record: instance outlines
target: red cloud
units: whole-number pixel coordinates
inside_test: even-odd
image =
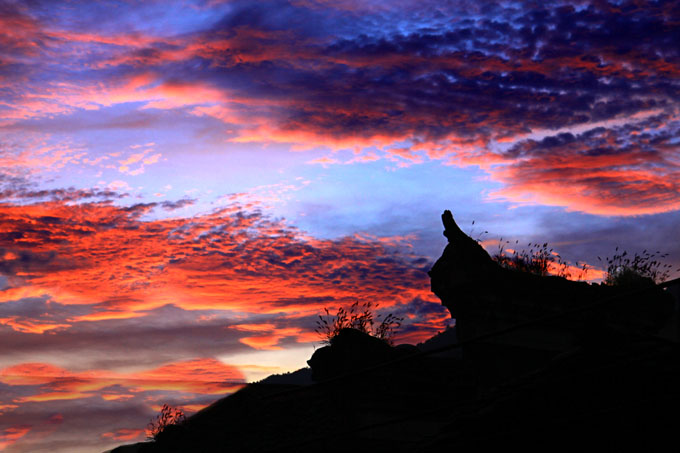
[[[491,195],[515,201],[564,206],[570,209],[601,215],[613,215],[622,216],[661,213],[680,209],[680,163],[677,159],[677,145],[673,141],[678,125],[660,123],[647,128],[620,127],[612,129],[593,130],[577,136],[566,134],[537,141],[531,140],[520,143],[510,150],[511,157],[504,163],[491,170],[492,174],[507,185]]]
[[[137,205],[125,208],[104,203],[66,204],[57,201],[20,206],[0,205],[0,248],[16,258],[3,262],[4,272],[9,272],[16,284],[0,292],[0,300],[6,301],[33,295],[49,294],[63,304],[102,304],[106,309],[69,321],[133,318],[141,311],[172,303],[186,309],[226,309],[260,313],[291,311],[316,314],[329,299],[344,303],[357,299],[379,301],[392,304],[406,301],[427,292],[427,277],[424,271],[411,265],[411,256],[395,251],[381,242],[359,238],[345,238],[338,240],[319,240],[307,237],[281,222],[272,221],[259,213],[242,211],[236,206],[193,218],[143,221],[138,218],[156,205]],[[10,320],[6,324],[35,331],[61,327],[53,324],[31,326]]]
[[[88,417],[94,416],[88,435],[101,436],[110,440],[121,441],[131,440],[138,437],[148,417],[162,403],[180,401],[184,409],[192,412],[200,409],[219,396],[235,392],[245,384],[244,376],[238,369],[211,358],[198,358],[191,360],[173,362],[154,368],[135,371],[117,372],[96,369],[75,371],[44,363],[24,363],[0,369],[0,383],[4,388],[0,400],[1,421],[18,420],[25,422],[0,430],[0,449],[17,442],[23,449],[36,450],[28,446],[43,442],[53,442],[53,433],[57,430],[63,435],[82,434],[82,424]],[[94,415],[87,415],[92,407]],[[25,439],[21,439],[30,431],[30,435]]]
[[[267,333],[268,334],[244,337],[239,339],[240,342],[249,346],[255,349],[266,350],[273,350],[282,349],[278,343],[283,339],[289,337],[294,337],[301,343],[318,341],[320,337],[314,332],[306,331],[298,327],[278,327],[273,324],[240,324],[234,326],[234,329],[249,332]]]
[[[0,434],[0,450],[3,450],[11,445],[23,437],[31,430],[31,426],[27,425],[15,425],[4,429]]]
[[[0,318],[0,325],[6,325],[18,332],[33,333],[40,334],[55,329],[70,327],[70,324],[48,323],[42,323],[44,322],[22,319],[18,319],[15,317],[11,317],[7,318]]]
[[[101,438],[107,438],[112,439],[116,441],[130,441],[142,438],[145,432],[145,429],[128,429],[122,428],[112,432],[108,432],[101,434]]]
[[[131,374],[125,377],[150,389],[157,389],[161,388],[177,390],[194,393],[213,394],[219,394],[236,389],[244,384],[244,376],[239,370],[214,359],[196,359],[188,361],[173,363],[150,370]]]
[[[26,363],[13,366],[0,370],[0,382],[12,386],[39,386],[35,393],[15,399],[14,403],[37,402],[77,399],[99,396],[107,400],[129,399],[130,395],[145,391],[156,391],[160,390],[199,394],[223,394],[235,391],[245,383],[243,374],[237,369],[214,359],[204,358],[172,363],[154,369],[128,373],[118,373],[100,370],[93,370],[81,372],[72,372],[49,364],[39,363]],[[118,391],[107,390],[116,386],[120,387]]]

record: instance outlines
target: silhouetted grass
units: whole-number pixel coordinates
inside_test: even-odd
[[[399,317],[389,313],[378,323],[374,315],[373,310],[378,308],[378,304],[373,305],[370,301],[360,305],[358,301],[351,305],[349,309],[340,307],[335,315],[332,315],[328,309],[324,307],[325,316],[319,315],[319,320],[316,321],[317,326],[314,331],[321,336],[323,344],[330,344],[332,339],[344,328],[352,328],[366,333],[382,340],[392,345],[394,335],[403,322],[403,317]]]
[[[159,414],[149,422],[146,429],[147,439],[150,440],[156,440],[161,433],[166,430],[168,426],[180,424],[186,419],[185,415],[182,409],[173,407],[164,403]]]
[[[646,280],[655,283],[661,283],[668,279],[673,265],[661,263],[660,259],[666,258],[668,254],[659,252],[651,253],[645,250],[639,255],[636,251],[632,257],[625,251],[620,252],[617,246],[616,253],[610,258],[606,256],[604,261],[607,265],[607,272],[604,283],[608,285],[629,286],[634,286],[644,282]],[[598,255],[598,259],[601,263],[603,261]]]
[[[579,269],[579,273],[573,276],[570,270],[571,264],[565,260],[549,246],[547,242],[542,244],[536,243],[528,243],[528,249],[522,249],[521,251],[516,248],[519,242],[515,240],[515,248],[506,251],[506,246],[511,241],[505,241],[501,238],[498,245],[498,251],[492,255],[492,259],[505,268],[526,272],[542,276],[553,275],[575,280],[580,281],[585,279],[590,268],[586,263],[575,262],[574,267]]]
[[[578,274],[574,275],[570,272],[571,264],[550,248],[547,243],[528,243],[528,249],[506,249],[510,241],[504,241],[500,238],[497,252],[492,255],[492,259],[505,268],[543,276],[554,275],[578,281],[585,280],[590,269],[589,264],[576,261],[574,267],[579,269]],[[669,255],[659,252],[651,253],[645,250],[641,253],[635,252],[632,256],[626,251],[619,252],[619,247],[615,247],[616,252],[611,258],[607,257],[603,260],[598,256],[598,261],[607,263],[606,274],[603,284],[614,286],[637,286],[646,281],[658,284],[668,279],[672,270],[672,265],[659,261]],[[515,241],[515,248],[520,241]]]

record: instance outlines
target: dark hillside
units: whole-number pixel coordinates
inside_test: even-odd
[[[251,385],[203,410],[181,424],[169,427],[153,442],[121,447],[113,452],[344,452],[357,449],[390,452],[466,451],[515,448],[548,451],[610,450],[677,451],[680,446],[676,433],[680,415],[680,348],[677,342],[677,315],[672,294],[649,281],[635,288],[614,288],[567,281],[561,278],[532,276],[499,268],[474,241],[457,230],[450,213],[444,219],[449,244],[431,272],[433,290],[457,317],[457,327],[418,346],[401,345],[393,347],[359,331],[343,330],[326,347],[318,349],[309,362],[311,368]],[[678,287],[677,280],[663,286]]]

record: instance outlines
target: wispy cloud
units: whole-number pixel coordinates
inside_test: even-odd
[[[646,120],[610,128],[596,128],[577,135],[566,133],[546,137],[540,140],[528,140],[519,142],[505,153],[507,163],[498,165],[493,171],[507,186],[491,195],[517,201],[538,202],[601,215],[635,215],[661,213],[680,209],[680,168],[679,145],[675,143],[680,124],[675,116],[661,115]]]

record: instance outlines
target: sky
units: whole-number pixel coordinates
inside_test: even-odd
[[[313,331],[318,314],[357,302],[379,304],[378,313],[405,317],[396,341],[416,343],[454,323],[429,288],[427,272],[446,245],[439,214],[450,208],[462,229],[494,252],[501,240],[549,244],[564,260],[590,266],[589,280],[602,279],[602,259],[620,250],[664,252],[676,278],[680,261],[680,6],[675,1],[284,0],[0,1],[0,450],[10,452],[93,452],[144,439],[146,425],[164,403],[182,407],[189,414],[252,381],[305,366],[321,338]]]

